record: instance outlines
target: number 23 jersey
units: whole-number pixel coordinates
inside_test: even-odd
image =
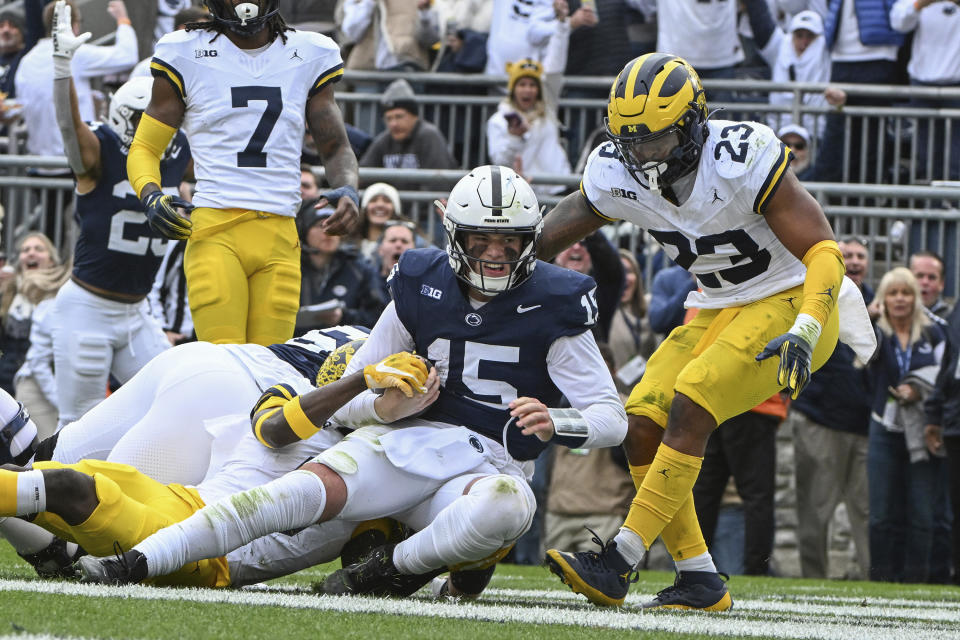
[[[189,31],[182,30],[165,35],[157,44],[151,64],[152,74],[171,83],[186,107],[182,127],[190,143],[195,163],[197,190],[193,203],[200,207],[249,209],[294,217],[300,204],[300,160],[305,126],[307,101],[324,88],[342,77],[343,66],[338,47],[330,38],[317,33],[287,30],[285,45],[279,36],[263,50],[253,53],[240,49],[225,36],[201,30]]]
[[[699,308],[726,308],[759,300],[802,283],[806,272],[805,267],[777,238],[764,218],[766,207],[787,170],[792,156],[787,148],[766,125],[753,122],[709,121],[709,134],[703,148],[692,193],[679,207],[644,188],[627,172],[611,143],[606,142],[595,149],[588,160],[580,189],[595,213],[606,219],[623,219],[644,228],[676,263],[696,275],[701,291],[692,291],[687,298],[685,306]]]

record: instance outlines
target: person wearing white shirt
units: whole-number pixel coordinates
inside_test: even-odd
[[[47,37],[41,39],[21,61],[15,79],[18,100],[23,106],[23,117],[28,131],[27,152],[31,155],[63,157],[64,148],[55,113],[53,95],[53,67],[50,62],[53,53],[52,30],[54,2],[44,9],[43,18]],[[85,121],[92,121],[96,119],[91,81],[95,77],[128,71],[138,62],[137,40],[123,0],[110,0],[106,9],[117,22],[115,45],[107,46],[82,44],[73,57],[72,70],[81,118]],[[73,2],[68,2],[73,8],[73,31],[79,35],[81,15]]]
[[[957,0],[897,0],[890,12],[891,27],[903,33],[914,31],[908,71],[912,84],[919,86],[954,86],[960,84],[960,5]],[[937,141],[933,154],[933,165],[927,170],[926,165],[930,135],[930,120],[919,118],[918,123],[916,156],[921,175],[930,179],[960,179],[960,121],[953,119],[949,141],[944,130],[944,120],[935,120],[932,140]],[[934,100],[914,96],[911,100],[911,106],[939,108],[960,108],[960,100]],[[947,145],[950,149],[950,166],[948,171],[944,164],[944,149]]]

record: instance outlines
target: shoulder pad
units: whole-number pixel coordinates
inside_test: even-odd
[[[773,131],[765,124],[753,122],[711,121],[708,140],[704,148],[704,154],[712,154],[717,172],[721,178],[728,179],[740,177],[757,169],[756,165],[769,153],[771,145],[779,149],[780,143]],[[767,166],[762,169],[765,173],[771,167]]]
[[[395,268],[399,275],[417,277],[423,275],[441,260],[448,260],[446,251],[433,247],[419,249],[411,249],[404,252],[401,256]]]
[[[333,39],[320,33],[309,31],[295,30],[287,33],[287,46],[293,45],[298,46],[309,46],[321,50],[322,53],[328,53],[332,51],[339,53],[340,48]]]

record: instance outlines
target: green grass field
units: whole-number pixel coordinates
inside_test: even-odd
[[[323,597],[312,594],[310,585],[324,576],[332,565],[309,570],[259,588],[236,590],[164,589],[138,586],[117,588],[38,579],[5,543],[0,548],[0,638],[259,638],[282,640],[330,638],[431,638],[454,640],[521,638],[621,638],[626,634],[633,638],[824,638],[842,640],[943,640],[960,637],[960,588],[852,582],[735,577],[729,584],[735,600],[734,611],[720,614],[640,610],[636,605],[672,581],[671,574],[643,572],[622,610],[601,610],[572,593],[544,568],[500,565],[486,594],[474,603],[434,602],[423,592],[408,600]]]

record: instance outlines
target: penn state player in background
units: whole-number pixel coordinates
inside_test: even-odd
[[[425,391],[392,408],[373,393],[360,394],[334,416],[342,425],[366,425],[297,470],[258,489],[262,494],[248,513],[234,508],[246,494],[222,500],[179,524],[156,533],[118,560],[102,559],[99,580],[127,582],[167,573],[187,562],[222,554],[258,536],[333,519],[362,520],[389,515],[419,531],[397,546],[377,548],[365,559],[328,578],[323,587],[327,593],[410,593],[446,567],[458,567],[470,577],[450,582],[452,592],[480,593],[492,573],[492,566],[529,527],[536,505],[526,480],[533,472],[533,461],[550,440],[573,447],[601,447],[619,444],[626,430],[626,415],[590,330],[597,318],[591,278],[535,259],[542,220],[536,196],[528,184],[508,167],[486,166],[473,170],[452,189],[443,218],[449,244],[446,252],[432,248],[405,251],[389,280],[393,299],[344,374],[369,370],[388,353],[414,349],[435,363]],[[217,510],[216,531],[209,527],[211,509]],[[299,420],[316,421],[323,417],[304,412]],[[563,394],[572,408],[556,409]]]
[[[76,179],[76,218],[79,230],[71,279],[59,292],[50,314],[60,425],[74,421],[104,398],[109,374],[126,383],[145,363],[170,346],[157,321],[150,315],[146,299],[168,242],[148,226],[143,209],[127,179],[126,159],[138,120],[148,102],[151,82],[147,79],[133,79],[119,88],[112,98],[107,125],[82,122],[70,69],[73,53],[91,34],[73,35],[69,5],[59,1],[54,9],[53,60],[55,68],[54,95],[57,119],[64,143],[65,152]],[[165,189],[176,194],[191,157],[185,138],[180,136],[169,145],[163,165],[161,181]]]
[[[701,290],[690,293],[685,306],[701,309],[692,322],[673,331],[650,359],[645,374],[628,399],[629,429],[624,445],[638,491],[622,530],[597,553],[548,550],[547,562],[563,581],[598,605],[621,605],[629,588],[629,576],[657,536],[662,536],[678,567],[677,581],[644,606],[726,610],[733,602],[710,557],[697,521],[691,490],[698,475],[708,436],[718,424],[749,409],[786,386],[796,398],[813,371],[831,355],[838,336],[838,314],[835,310],[844,271],[842,256],[821,208],[788,169],[791,154],[767,126],[752,122],[709,121],[699,76],[682,58],[654,52],[628,62],[611,87],[606,124],[608,140],[595,149],[588,160],[580,191],[565,198],[547,217],[542,249],[548,256],[612,220],[626,219],[646,229],[676,262],[696,275]],[[864,320],[863,299],[853,301],[852,316]]]
[[[259,345],[213,345],[209,343],[191,343],[172,348],[148,363],[136,376],[92,410],[43,442],[36,441],[36,429],[22,405],[5,394],[0,394],[0,443],[0,463],[12,462],[20,466],[48,460],[68,465],[92,459],[132,465],[158,483],[197,484],[204,480],[244,434],[250,431],[249,421],[239,431],[211,421],[224,415],[248,414],[263,392],[282,380],[288,396],[303,393],[331,380],[328,374],[321,380],[321,370],[330,353],[367,336],[367,328],[344,326],[309,332],[285,343],[263,347]],[[15,519],[0,523],[0,532],[34,565],[52,561],[66,567],[73,552],[44,531]]]
[[[327,181],[336,187],[317,203],[318,208],[331,203],[337,210],[323,225],[326,233],[341,235],[358,220],[357,166],[332,89],[344,72],[338,45],[324,35],[287,28],[278,10],[278,0],[207,0],[213,22],[189,23],[186,29],[165,35],[157,44],[151,67],[155,79],[151,101],[139,125],[127,164],[132,185],[147,208],[148,219],[155,229],[172,239],[188,239],[184,262],[190,306],[198,339],[212,342],[272,344],[292,337],[300,299],[300,247],[294,218],[301,204],[299,187],[301,150],[304,127],[308,125],[324,163]],[[181,126],[189,139],[196,164],[197,187],[189,220],[184,213],[192,207],[178,197],[161,193],[159,163],[163,150]]]

